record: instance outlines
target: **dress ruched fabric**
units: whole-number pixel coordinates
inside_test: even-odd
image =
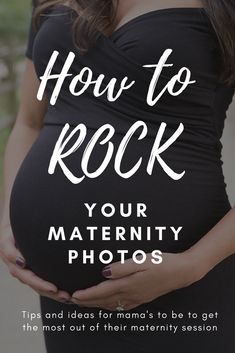
[[[31,27],[26,56],[33,61],[38,78],[42,76],[53,51],[57,50],[59,54],[52,73],[60,73],[70,51],[76,54],[70,69],[71,76],[66,77],[55,105],[49,105],[40,134],[21,165],[12,190],[10,206],[11,223],[17,245],[25,257],[28,266],[39,276],[72,293],[77,289],[89,287],[105,280],[101,272],[104,265],[98,260],[98,254],[105,248],[114,254],[113,262],[120,260],[116,249],[128,249],[130,256],[138,248],[148,253],[157,248],[164,252],[180,252],[188,249],[216,225],[231,208],[228,198],[222,168],[220,139],[222,135],[226,113],[234,93],[234,85],[226,85],[220,82],[220,51],[216,36],[204,9],[194,8],[173,8],[153,11],[139,16],[120,27],[109,38],[101,34],[95,45],[83,56],[73,42],[72,28],[76,12],[65,6],[59,5],[43,16],[39,30],[35,32]],[[235,256],[230,256],[215,267],[202,279],[191,285],[164,295],[129,312],[145,313],[146,317],[138,320],[138,324],[165,325],[192,325],[192,321],[185,319],[149,319],[147,313],[166,312],[170,316],[172,311],[184,313],[218,312],[218,318],[203,323],[210,325],[218,325],[218,332],[192,331],[133,332],[44,332],[48,353],[153,353],[235,353],[235,301]],[[131,178],[124,179],[114,171],[114,159],[97,179],[85,177],[81,183],[73,184],[67,179],[58,165],[53,176],[48,173],[50,158],[63,127],[68,122],[71,132],[80,122],[87,126],[87,135],[83,144],[66,159],[66,165],[77,176],[82,176],[81,161],[85,147],[97,129],[105,124],[110,124],[116,129],[111,141],[114,146],[113,159],[123,137],[131,126],[138,120],[144,121],[148,129],[147,137],[139,140],[140,130],[136,131],[129,144],[122,162],[122,171],[128,171],[142,156],[142,165]],[[73,77],[80,73],[83,67],[89,67],[95,76],[104,73],[106,84],[113,76],[120,82],[126,75],[130,80],[135,80],[135,85],[125,92],[114,102],[109,102],[106,95],[94,98],[92,86],[80,96],[73,96],[68,89]],[[182,67],[188,67],[196,83],[188,86],[183,93],[175,97],[166,92],[154,107],[146,104],[147,91],[153,74],[153,69],[142,65],[156,64],[165,50],[170,48],[174,50],[168,60],[173,66],[165,67],[159,77],[158,90],[162,89]],[[154,236],[150,241],[101,242],[101,226],[110,226],[113,232],[118,225],[127,228],[131,226],[166,226],[163,241]],[[177,181],[169,177],[157,161],[150,176],[146,170],[155,137],[162,122],[167,124],[161,143],[169,139],[181,123],[185,126],[183,133],[163,154],[164,161],[178,174],[185,170],[185,175]],[[135,205],[139,202],[146,203],[148,218],[137,218],[135,212],[128,218],[122,218],[118,212],[112,218],[105,218],[97,211],[92,219],[88,217],[84,203],[97,203],[97,209],[107,202],[118,208],[121,203]],[[64,311],[64,320],[59,319],[43,320],[44,324],[60,325],[65,322],[68,326],[75,323],[66,318],[66,312],[75,310],[79,313],[98,313],[98,308],[87,308],[59,303],[40,296],[41,313]],[[63,226],[68,235],[77,225],[83,235],[87,234],[86,226],[98,226],[95,240],[91,242],[88,237],[81,241],[48,241],[48,231],[51,226]],[[71,266],[67,262],[67,253],[70,248],[77,250],[95,249],[95,265],[83,264],[79,257]],[[89,172],[95,171],[103,161],[108,145],[97,144],[89,162]],[[172,241],[171,226],[183,227],[178,241]],[[55,86],[55,80],[49,80],[45,90],[49,100]],[[76,324],[96,324],[95,320],[79,319]],[[100,324],[107,322],[120,324],[120,319],[113,318],[109,320],[99,320]],[[201,320],[194,318],[193,325],[202,325]],[[131,320],[123,319],[121,323],[130,325]]]

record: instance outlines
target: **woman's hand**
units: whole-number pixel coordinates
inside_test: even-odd
[[[131,259],[127,260],[124,264],[117,262],[110,265],[103,270],[103,275],[109,279],[97,285],[84,290],[80,290],[75,292],[72,297],[72,301],[76,304],[89,307],[99,307],[108,310],[116,310],[119,301],[125,310],[130,310],[140,305],[151,301],[167,293],[177,289],[185,287],[197,281],[205,275],[205,272],[200,268],[194,265],[190,253],[186,251],[181,253],[163,253],[163,263],[155,265],[151,261],[151,254],[147,254],[147,261],[143,264],[137,264]]]
[[[44,280],[40,278],[26,267],[25,261],[22,255],[16,247],[15,242],[10,225],[3,226],[3,224],[0,228],[0,256],[7,266],[10,274],[24,284],[28,285],[30,287],[40,295],[53,299],[60,302],[66,302],[66,303],[70,301],[70,295],[64,291],[58,290],[55,285]]]

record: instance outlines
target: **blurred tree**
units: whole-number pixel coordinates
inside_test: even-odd
[[[17,42],[24,39],[25,37],[30,8],[30,0],[9,0],[11,1],[2,0],[0,4],[0,40],[9,42],[10,41]]]
[[[18,83],[22,66],[22,62],[31,11],[30,6],[31,0],[0,0],[0,197],[2,190],[2,166],[3,154],[5,147],[6,141],[10,131],[9,125],[14,119],[17,108]],[[0,211],[1,209],[1,201],[0,203]]]
[[[0,78],[1,82],[0,91],[1,98],[0,105],[0,129],[13,119],[17,108],[17,85],[19,73],[17,72],[19,62],[21,61],[25,44],[25,40],[28,28],[30,13],[30,0],[9,0],[11,1],[1,0],[0,7]]]

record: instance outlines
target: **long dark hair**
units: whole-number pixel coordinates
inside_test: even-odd
[[[90,46],[94,44],[98,37],[100,32],[107,36],[111,34],[114,28],[118,0],[72,0],[70,2],[74,9],[79,13],[74,22],[74,38],[75,42],[82,52],[87,51]],[[211,22],[217,36],[221,51],[222,70],[221,77],[222,80],[227,83],[232,83],[235,79],[235,0],[202,0],[206,12]],[[34,5],[36,5],[35,16],[35,24],[39,23],[39,15],[43,12],[56,5],[66,3],[62,0],[34,0]]]

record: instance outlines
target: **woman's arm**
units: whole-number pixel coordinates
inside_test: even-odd
[[[69,300],[70,296],[65,292],[57,290],[55,285],[41,279],[29,270],[22,255],[16,247],[10,224],[9,213],[9,203],[12,186],[19,168],[26,155],[38,136],[42,127],[43,119],[47,109],[47,101],[45,97],[42,101],[38,101],[36,97],[39,86],[39,81],[37,77],[32,60],[26,59],[25,72],[24,70],[21,93],[22,93],[19,109],[15,123],[7,144],[4,161],[4,203],[3,214],[0,226],[0,255],[8,267],[11,274],[22,282],[28,285],[41,295],[47,296],[53,299],[61,301],[62,299]]]
[[[108,280],[87,289],[75,292],[72,297],[72,301],[77,304],[92,307],[101,307],[110,310],[115,310],[118,298],[124,304],[126,309],[132,309],[144,303],[149,302],[157,298],[174,290],[186,287],[201,279],[219,263],[231,255],[235,253],[235,208],[232,208],[215,226],[196,243],[186,251],[174,254],[168,253],[163,253],[163,262],[159,265],[153,265],[150,260],[151,256],[148,256],[147,262],[141,265],[135,264],[132,260],[128,260],[124,265],[119,262],[113,263],[103,270],[103,274]]]
[[[10,195],[13,183],[18,170],[23,160],[39,134],[42,126],[42,122],[47,108],[47,103],[45,98],[42,102],[37,101],[36,97],[38,85],[38,81],[34,70],[34,66],[31,60],[26,59],[26,67],[23,75],[22,88],[22,95],[19,109],[15,123],[7,144],[5,153],[4,164],[4,208],[2,221],[1,223],[6,226],[10,223],[9,218],[9,203]]]

